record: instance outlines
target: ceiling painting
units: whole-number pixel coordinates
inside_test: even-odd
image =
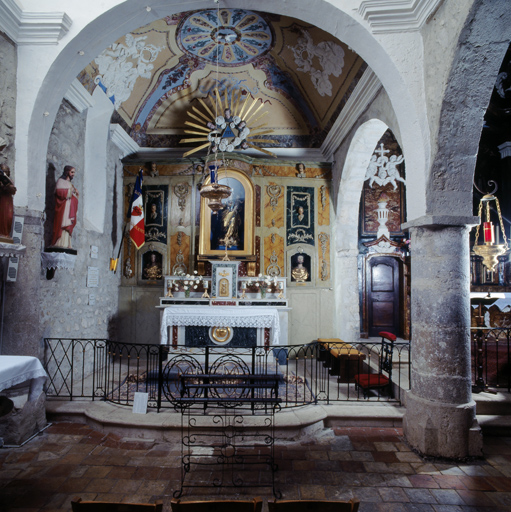
[[[85,68],[77,77],[91,94],[95,87],[100,87],[116,107],[116,114],[132,138],[142,147],[178,147],[186,128],[187,112],[217,88],[222,96],[260,99],[268,113],[264,121],[272,132],[273,147],[319,147],[361,76],[366,64],[344,44],[318,28],[292,18],[240,9],[206,9],[186,12],[158,20],[120,38]]]

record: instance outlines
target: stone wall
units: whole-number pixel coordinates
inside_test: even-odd
[[[27,246],[27,255],[21,260],[17,283],[7,283],[6,309],[4,331],[4,354],[16,354],[31,355],[44,359],[44,345],[44,337],[84,338],[115,338],[118,306],[118,290],[120,275],[109,271],[109,259],[118,250],[121,234],[121,220],[120,201],[122,180],[119,150],[109,141],[104,142],[108,145],[106,169],[107,173],[107,205],[103,233],[85,229],[83,222],[83,202],[84,137],[86,122],[86,112],[79,114],[64,100],[57,116],[49,143],[46,192],[46,209],[43,215],[39,212],[26,210],[22,243]],[[72,236],[72,244],[77,253],[74,270],[58,269],[51,280],[47,279],[47,272],[41,268],[41,251],[50,244],[54,213],[54,195],[55,183],[62,173],[63,167],[68,164],[76,167],[77,172],[73,182],[81,194],[77,216],[78,220]],[[99,287],[87,287],[88,266],[99,270]],[[91,246],[97,247],[97,259],[91,256]]]
[[[0,59],[2,71],[0,74],[0,136],[8,141],[8,146],[5,148],[0,157],[0,163],[6,163],[10,166],[11,172],[11,177],[15,178],[14,166],[15,154],[14,144],[15,130],[16,87],[17,52],[14,44],[2,34],[0,32]]]

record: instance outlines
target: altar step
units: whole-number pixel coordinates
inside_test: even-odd
[[[133,413],[132,408],[104,402],[72,401],[47,401],[46,406],[48,422],[66,421],[86,424],[101,432],[108,433],[115,433],[124,437],[144,439],[152,439],[176,442],[181,442],[181,413],[171,410],[141,414]],[[356,403],[349,403],[338,405],[311,405],[280,411],[275,415],[276,437],[291,440],[296,440],[329,427],[342,426],[393,427],[401,427],[404,407],[389,403],[367,402],[362,404]],[[261,417],[246,415],[245,424],[249,426],[253,421],[256,426]]]

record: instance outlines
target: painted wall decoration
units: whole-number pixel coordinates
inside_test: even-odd
[[[153,21],[123,36],[85,67],[78,75],[78,79],[91,94],[99,86],[115,105],[117,120],[136,142],[142,147],[179,147],[178,142],[184,135],[186,111],[190,105],[199,106],[199,102],[215,87],[222,95],[226,89],[236,91],[236,97],[259,98],[271,110],[265,120],[275,138],[275,147],[320,147],[330,127],[348,100],[366,67],[364,61],[346,45],[322,30],[294,18],[239,9],[223,8],[183,12]]]
[[[405,168],[404,159],[399,145],[391,132],[387,130],[378,143],[372,156],[366,173],[362,196],[361,215],[361,236],[376,236],[380,227],[380,222],[382,201],[385,201],[385,215],[389,217],[385,224],[385,232],[387,228],[390,236],[402,236],[401,226],[406,220],[405,195]]]
[[[146,242],[154,242],[167,243],[167,230],[168,208],[168,187],[165,185],[149,185],[143,187],[144,204],[145,214],[145,236]]]
[[[332,96],[332,84],[329,79],[330,75],[339,77],[343,70],[345,53],[342,47],[332,41],[322,41],[315,45],[310,33],[306,30],[302,30],[302,33],[294,47],[290,47],[294,55],[295,62],[298,66],[297,70],[304,73],[310,78],[316,89],[321,96]]]
[[[101,87],[117,109],[124,102],[129,99],[138,78],[150,79],[152,75],[153,63],[163,48],[146,43],[147,36],[135,37],[131,34],[127,34],[122,42],[114,43],[95,59],[99,72],[94,81]]]
[[[192,13],[186,17],[178,29],[176,39],[180,47],[186,52],[210,62],[219,63],[223,66],[235,66],[244,65],[259,57],[271,48],[273,41],[271,29],[264,19],[255,12],[238,9],[221,9],[218,15],[216,10],[210,9]]]
[[[311,245],[315,245],[314,236],[314,188],[310,187],[287,187],[287,244],[304,243]]]

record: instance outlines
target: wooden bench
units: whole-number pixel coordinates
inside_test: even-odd
[[[279,375],[259,374],[181,374],[179,378],[180,382],[180,402],[182,406],[188,407],[194,404],[202,404],[205,409],[209,406],[233,405],[240,407],[249,403],[252,409],[258,404],[266,406],[273,406],[280,404],[282,400],[278,397],[278,391],[280,379]]]
[[[324,366],[329,368],[329,375],[339,376],[338,382],[344,383],[353,382],[354,378],[360,371],[362,362],[366,359],[366,354],[358,350],[350,344],[344,342],[340,339],[335,338],[323,339],[316,340],[320,347],[320,360],[323,360]]]

